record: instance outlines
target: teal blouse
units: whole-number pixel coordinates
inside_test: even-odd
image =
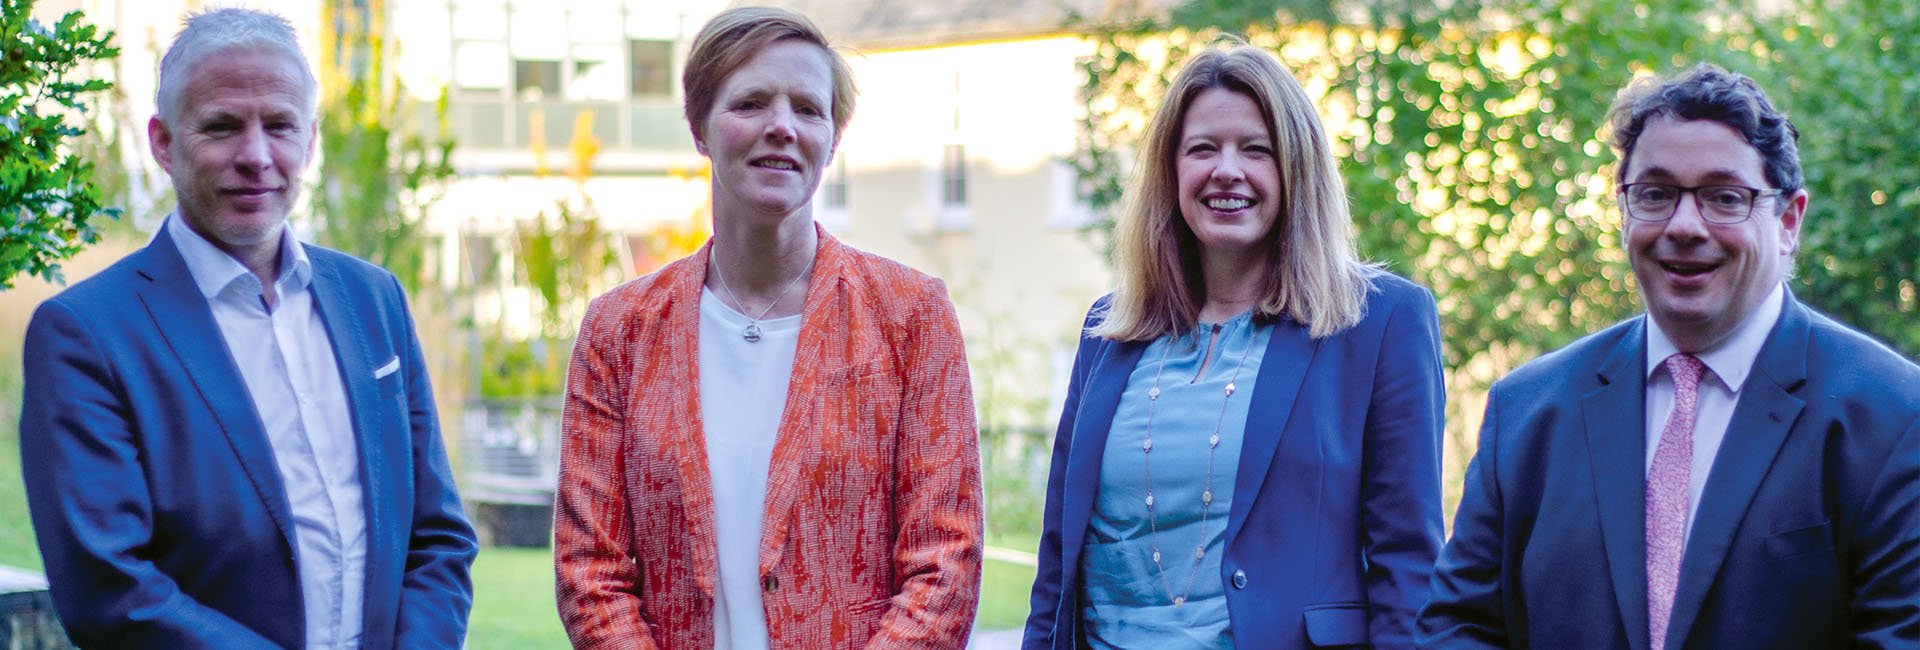
[[[1082,553],[1082,620],[1087,642],[1095,649],[1152,648],[1156,650],[1224,649],[1233,647],[1220,561],[1250,400],[1272,326],[1255,324],[1248,312],[1217,325],[1203,324],[1186,334],[1165,336],[1150,343],[1129,378],[1109,432],[1102,461],[1098,493]],[[1217,425],[1219,440],[1211,459],[1212,498],[1202,523],[1203,494],[1209,483],[1209,441]],[[1216,327],[1219,333],[1206,374],[1197,378]],[[1147,501],[1149,458],[1153,499],[1151,525]],[[1145,451],[1150,405],[1152,446]],[[1156,538],[1161,557],[1157,567],[1152,557]],[[1148,399],[1158,377],[1159,400]],[[1229,399],[1223,390],[1230,381],[1236,386]],[[1196,563],[1196,546],[1205,550]]]

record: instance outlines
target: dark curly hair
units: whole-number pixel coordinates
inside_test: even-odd
[[[1645,77],[1637,79],[1621,90],[1608,115],[1611,132],[1611,143],[1621,157],[1616,172],[1616,182],[1623,182],[1638,139],[1652,117],[1667,116],[1680,120],[1709,120],[1721,123],[1740,133],[1760,154],[1767,183],[1789,194],[1804,187],[1804,179],[1797,148],[1798,132],[1786,115],[1776,109],[1756,82],[1746,76],[1710,63],[1701,63],[1689,70],[1667,79]]]

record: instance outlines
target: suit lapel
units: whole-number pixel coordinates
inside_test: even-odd
[[[1063,565],[1077,571],[1079,554],[1096,497],[1107,439],[1120,398],[1148,343],[1102,341],[1096,349],[1100,351],[1080,400],[1080,408],[1072,431],[1063,490],[1062,511],[1062,545]],[[1065,584],[1062,589],[1073,590],[1079,587],[1075,584]]]
[[[1582,407],[1588,452],[1601,523],[1602,542],[1616,600],[1631,648],[1645,650],[1649,645],[1648,633],[1645,534],[1645,437],[1643,418],[1645,395],[1645,334],[1643,318],[1627,329],[1596,375],[1603,386],[1583,397]]]
[[[816,226],[817,235],[816,262],[817,271],[808,283],[795,357],[770,463],[763,515],[760,551],[758,566],[763,575],[770,571],[779,558],[787,536],[790,513],[799,496],[800,476],[809,451],[823,447],[816,437],[841,433],[821,430],[811,423],[812,396],[822,381],[822,370],[830,359],[845,359],[847,355],[829,354],[828,344],[850,326],[843,284],[853,281],[841,266],[842,250],[837,241]]]
[[[1763,346],[1741,392],[1723,442],[1715,458],[1701,497],[1684,552],[1670,625],[1668,647],[1681,648],[1724,561],[1746,512],[1805,404],[1791,393],[1805,380],[1805,355],[1809,326],[1806,310],[1789,296],[1785,299],[1778,324]]]
[[[286,495],[262,423],[205,298],[200,293],[181,255],[164,226],[151,244],[139,253],[139,272],[149,282],[135,289],[154,325],[180,363],[233,448],[242,467],[291,551],[293,547],[292,524]]]
[[[710,598],[717,593],[717,543],[714,522],[712,482],[705,444],[699,388],[700,384],[698,338],[700,326],[700,297],[712,245],[710,241],[683,262],[672,263],[661,271],[664,281],[670,282],[661,333],[652,337],[648,343],[667,347],[683,341],[693,348],[682,353],[663,349],[637,351],[669,359],[686,359],[686,367],[656,369],[662,376],[649,376],[641,389],[658,388],[664,392],[681,386],[691,398],[683,401],[664,396],[657,402],[668,411],[666,417],[646,417],[647,421],[660,423],[663,427],[661,442],[663,448],[676,463],[679,476],[684,528],[688,533],[696,584]],[[648,399],[640,399],[641,409],[651,410]]]
[[[1292,319],[1283,318],[1275,322],[1264,353],[1249,409],[1225,539],[1230,542],[1235,539],[1262,487],[1276,453],[1298,393],[1318,348],[1301,325]]]
[[[359,451],[362,488],[369,543],[387,538],[387,522],[381,515],[383,501],[373,495],[389,494],[384,468],[385,461],[377,426],[385,405],[378,394],[372,372],[376,362],[366,336],[366,328],[371,326],[356,305],[355,295],[365,296],[366,287],[356,287],[354,292],[349,292],[337,266],[322,256],[308,255],[314,276],[310,286],[314,308],[320,315],[331,344],[341,377],[356,443]],[[403,374],[412,370],[406,368],[399,380],[411,380]],[[369,555],[370,562],[378,556]]]

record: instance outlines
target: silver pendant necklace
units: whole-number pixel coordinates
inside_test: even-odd
[[[743,339],[750,343],[757,342],[762,339],[762,331],[759,325],[771,311],[792,289],[794,285],[807,276],[817,257],[817,252],[801,272],[793,278],[758,316],[748,317],[749,323],[742,331]],[[730,289],[725,280],[716,258],[709,266],[724,292],[745,317],[745,306]]]
[[[1162,562],[1162,555],[1157,535],[1156,505],[1152,487],[1150,454],[1153,448],[1152,429],[1156,403],[1161,393],[1160,385],[1168,354],[1177,341],[1168,341],[1148,395],[1150,402],[1142,451],[1146,491],[1144,502],[1147,510],[1152,548],[1151,558],[1170,602],[1176,607],[1182,606],[1191,594],[1195,577],[1205,556],[1206,535],[1205,528],[1213,498],[1212,483],[1215,452],[1220,441],[1220,431],[1228,405],[1235,391],[1237,378],[1253,345],[1250,340],[1243,350],[1239,362],[1225,387],[1221,410],[1212,433],[1207,440],[1208,447],[1207,466],[1203,491],[1201,496],[1200,539],[1193,552],[1193,565],[1183,591],[1176,597]],[[1215,324],[1213,334],[1218,335],[1220,326]],[[1203,358],[1202,367],[1207,363]],[[1194,382],[1200,377],[1196,374]]]

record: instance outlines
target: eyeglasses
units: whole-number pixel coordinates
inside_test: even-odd
[[[1734,224],[1743,222],[1750,218],[1756,201],[1761,198],[1782,194],[1778,189],[1765,190],[1735,185],[1710,185],[1687,187],[1664,183],[1632,183],[1621,186],[1620,192],[1623,206],[1630,217],[1641,221],[1658,222],[1669,220],[1675,215],[1682,195],[1692,192],[1698,213],[1705,222],[1720,224]]]

